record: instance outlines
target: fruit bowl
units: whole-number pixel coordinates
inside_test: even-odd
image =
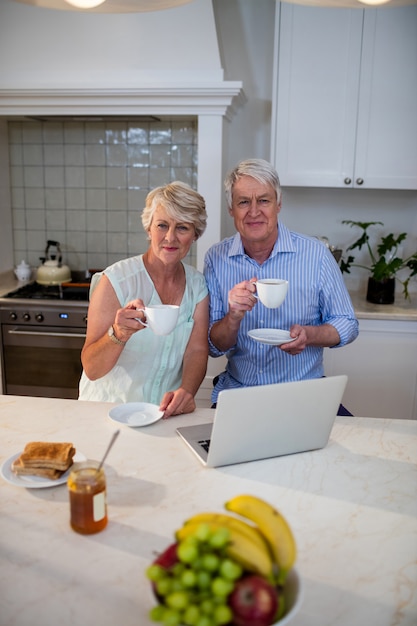
[[[290,622],[299,609],[302,601],[302,587],[301,580],[294,566],[296,558],[296,544],[291,528],[280,512],[272,505],[256,496],[243,494],[224,503],[227,513],[207,512],[196,513],[186,520],[174,533],[173,542],[150,563],[146,570],[157,604],[149,611],[152,621],[174,626],[233,626],[284,626]]]
[[[301,579],[295,567],[289,573],[287,577],[283,592],[285,600],[285,612],[283,616],[279,621],[275,622],[272,626],[285,626],[290,623],[300,608],[303,598],[303,587]]]

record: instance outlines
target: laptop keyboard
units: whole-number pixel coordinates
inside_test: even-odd
[[[204,439],[206,440],[202,440],[198,441],[199,445],[201,445],[206,452],[210,451],[209,450],[210,443],[210,439]]]

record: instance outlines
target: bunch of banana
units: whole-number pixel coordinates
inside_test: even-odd
[[[289,525],[280,512],[269,503],[258,497],[250,495],[239,495],[225,503],[225,508],[230,511],[250,520],[257,526],[259,530],[266,540],[272,555],[273,563],[275,564],[277,572],[277,584],[283,584],[288,573],[294,565],[296,558],[296,544],[293,534]]]
[[[196,514],[187,520],[175,535],[178,542],[193,534],[198,526],[202,524],[207,524],[213,529],[224,527],[228,529],[230,534],[230,542],[228,546],[228,555],[243,566],[245,570],[258,574],[276,584],[283,584],[288,573],[295,563],[296,557],[296,543],[292,532],[287,522],[277,509],[261,498],[247,494],[237,496],[225,503],[225,509],[246,519],[223,513],[208,512]]]

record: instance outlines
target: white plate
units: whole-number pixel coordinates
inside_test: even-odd
[[[162,418],[164,412],[159,410],[158,406],[153,404],[141,402],[132,402],[119,405],[113,408],[109,412],[109,416],[113,421],[133,427],[141,427],[149,425],[157,421]]]
[[[290,337],[289,331],[277,329],[256,329],[248,331],[248,335],[254,340],[265,344],[278,346],[285,343],[289,343],[295,340],[297,338]]]
[[[12,467],[12,462],[20,456],[21,452],[19,452],[8,459],[3,463],[0,472],[1,476],[8,482],[16,486],[28,488],[44,488],[57,486],[66,483],[71,469],[70,467],[60,478],[54,480],[40,476],[30,475],[18,475],[13,472]],[[78,462],[85,461],[86,459],[85,455],[77,451],[73,458],[73,462]]]

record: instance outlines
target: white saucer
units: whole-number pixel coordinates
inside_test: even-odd
[[[142,402],[132,402],[119,405],[113,408],[109,412],[109,416],[113,421],[133,427],[141,427],[149,425],[161,419],[164,413],[160,411],[158,406],[153,404]]]
[[[285,343],[289,343],[295,340],[295,338],[291,337],[289,331],[277,329],[266,328],[264,329],[259,329],[249,330],[248,335],[254,340],[265,344],[278,346]]]
[[[3,462],[0,472],[1,476],[8,482],[16,486],[34,489],[52,487],[66,483],[71,469],[70,467],[60,478],[54,480],[44,477],[32,475],[18,475],[13,472],[12,467],[12,462],[20,456],[21,452],[19,452]],[[83,454],[77,451],[73,458],[74,463],[77,462],[85,461],[87,457]]]

